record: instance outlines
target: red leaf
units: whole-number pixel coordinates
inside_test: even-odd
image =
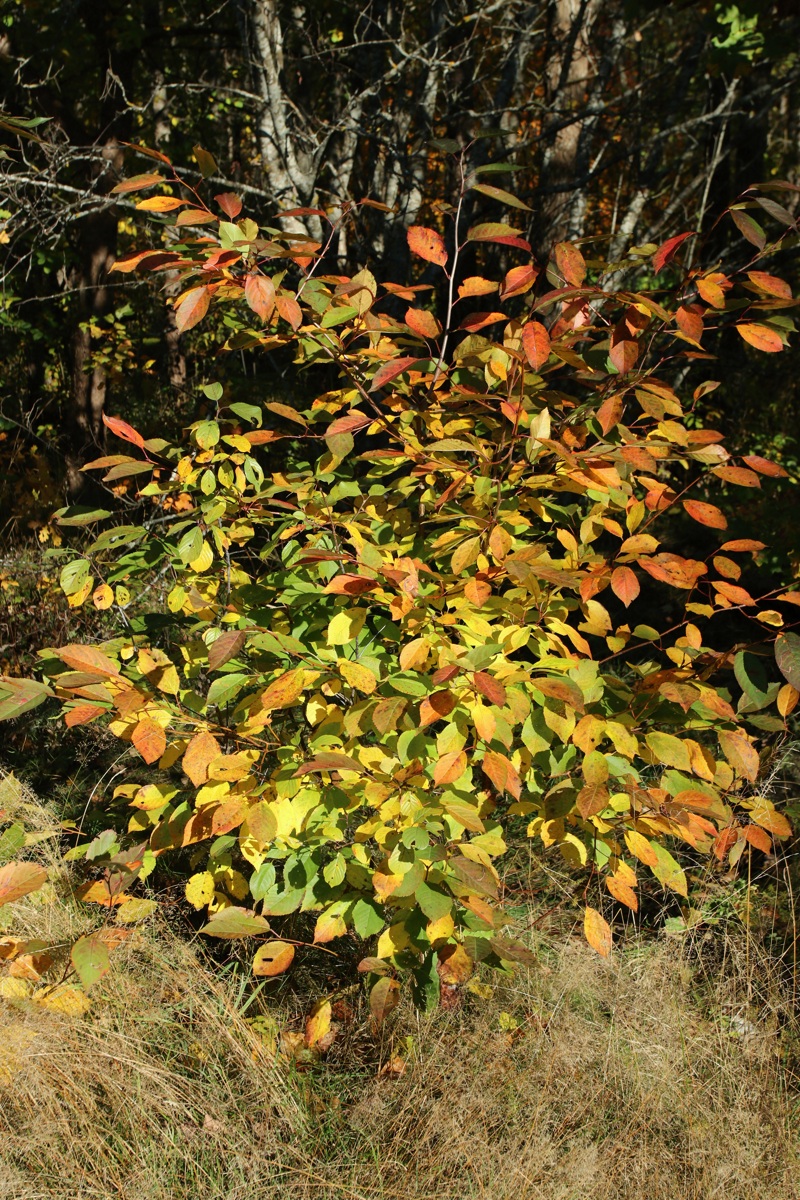
[[[436,339],[441,332],[441,327],[433,314],[426,310],[413,308],[408,308],[405,315],[405,322],[414,333],[426,339]]]
[[[374,391],[388,383],[412,367],[428,360],[412,357],[402,357],[390,361],[385,364],[376,372],[369,390]]]
[[[550,352],[550,340],[548,332],[544,325],[537,321],[531,321],[524,326],[522,333],[522,343],[524,351],[532,368],[537,371],[547,362]]]
[[[208,310],[210,298],[207,286],[193,288],[182,296],[177,305],[175,311],[176,326],[179,333],[192,328],[200,322]]]
[[[443,238],[438,232],[427,227],[414,225],[407,230],[407,239],[410,250],[424,260],[443,267],[449,261]]]
[[[473,676],[473,681],[476,688],[481,693],[494,705],[502,708],[506,702],[506,689],[498,680],[486,672],[478,671]]]
[[[459,328],[468,332],[476,332],[490,325],[507,319],[506,314],[494,311],[490,312],[483,311],[470,314],[461,321]]]
[[[660,246],[654,254],[652,261],[655,273],[658,274],[664,266],[670,262],[682,244],[689,238],[696,235],[693,231],[688,231],[669,239]]]
[[[275,290],[271,279],[263,275],[248,275],[245,284],[244,292],[246,301],[249,306],[263,322],[268,321],[275,306]]]
[[[215,196],[215,200],[232,222],[242,212],[242,202],[240,198],[232,193],[223,193]]]
[[[612,363],[620,375],[625,374],[635,366],[639,356],[639,349],[636,341],[626,336],[627,331],[625,326],[622,322],[615,329],[612,335],[609,356]]]
[[[103,412],[102,417],[103,422],[112,433],[119,438],[137,446],[137,447],[144,450],[144,440],[140,434],[131,426],[126,422],[118,418],[108,416]]]
[[[580,287],[586,277],[586,263],[580,251],[573,243],[563,242],[555,245],[553,249],[553,257],[558,270],[566,282],[575,287]]]
[[[615,594],[627,608],[636,598],[640,591],[640,586],[637,578],[631,567],[621,566],[615,569],[611,576],[611,587]]]
[[[713,505],[695,500],[686,500],[682,502],[683,507],[690,517],[699,523],[711,528],[722,529],[727,529],[727,519],[720,509]]]
[[[333,421],[327,428],[325,432],[326,437],[343,433],[352,433],[371,423],[372,417],[360,411],[355,410]]]

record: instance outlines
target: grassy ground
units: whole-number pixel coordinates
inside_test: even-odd
[[[482,975],[459,1009],[423,1018],[403,1005],[376,1036],[358,988],[342,997],[336,1009],[338,1034],[325,1056],[295,1055],[309,1004],[275,981],[271,997],[232,968],[213,969],[202,948],[158,919],[137,929],[113,952],[113,969],[95,989],[88,1013],[53,1012],[26,998],[0,1000],[0,1200],[396,1200],[789,1200],[800,1195],[800,1033],[777,965],[733,918],[706,940],[633,938],[607,962],[568,934],[538,936],[539,965],[507,979]],[[87,927],[87,915],[71,902],[54,860],[56,887],[4,910],[18,931],[66,946]]]

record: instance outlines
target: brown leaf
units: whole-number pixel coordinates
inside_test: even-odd
[[[370,1010],[375,1027],[379,1028],[390,1014],[397,1008],[400,998],[400,986],[397,979],[385,976],[377,980],[371,991],[369,1000]]]

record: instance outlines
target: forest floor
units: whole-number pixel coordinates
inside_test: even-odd
[[[88,1011],[55,1010],[28,998],[34,987],[18,979],[0,1002],[0,1200],[397,1200],[794,1200],[800,1196],[800,1027],[778,967],[741,923],[731,920],[700,936],[632,936],[605,961],[574,934],[529,932],[539,963],[507,977],[477,972],[455,1009],[424,1016],[405,1003],[375,1032],[359,984],[340,994],[334,1006],[336,1037],[323,1055],[305,1049],[303,1029],[314,998],[312,978],[290,991],[286,976],[257,987],[243,964],[214,965],[204,943],[158,916],[135,928],[112,952],[112,970],[95,986]],[[92,919],[57,885],[4,908],[17,933],[68,946]]]

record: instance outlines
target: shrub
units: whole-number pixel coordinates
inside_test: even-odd
[[[619,904],[635,911],[642,868],[681,898],[689,894],[686,874],[668,846],[675,841],[730,863],[791,833],[786,819],[753,790],[759,776],[758,736],[783,728],[800,688],[800,639],[783,628],[798,592],[757,602],[739,579],[762,543],[725,538],[726,516],[708,496],[722,484],[754,489],[783,469],[754,455],[737,462],[695,416],[696,402],[715,385],[701,382],[687,404],[673,385],[704,352],[704,338],[726,323],[757,351],[780,352],[786,343],[791,292],[782,280],[755,265],[767,248],[747,212],[759,196],[749,192],[730,215],[759,252],[738,272],[676,266],[689,232],[610,264],[562,242],[541,269],[519,229],[499,222],[462,229],[463,197],[476,185],[508,207],[521,201],[467,173],[448,236],[422,225],[407,230],[421,281],[379,285],[367,268],[348,278],[332,272],[337,227],[325,245],[241,218],[241,200],[225,193],[211,209],[173,174],[171,196],[156,171],[120,185],[126,191],[160,188],[140,209],[177,214],[183,242],[130,255],[116,270],[179,270],[187,286],[174,304],[179,329],[190,330],[214,303],[224,308],[229,350],[292,348],[298,369],[325,366],[330,386],[302,413],[282,403],[241,404],[214,382],[203,389],[208,408],[178,446],[143,437],[122,419],[106,418],[108,429],[138,453],[111,454],[90,464],[107,482],[138,481],[139,524],[112,524],[60,572],[69,603],[117,609],[120,633],[99,646],[71,645],[42,653],[45,683],[6,681],[5,718],[55,694],[71,727],[102,719],[133,751],[108,811],[132,810],[125,834],[110,831],[77,851],[106,872],[82,894],[110,905],[132,903],[129,890],[170,850],[193,848],[187,901],[209,915],[202,932],[225,938],[258,935],[254,972],[275,975],[292,963],[295,944],[270,932],[270,920],[298,911],[317,913],[314,943],[327,944],[351,930],[378,943],[361,968],[374,976],[373,1007],[377,1020],[397,1002],[396,969],[412,971],[418,1001],[427,1005],[468,978],[476,961],[523,962],[530,952],[504,936],[497,861],[507,851],[507,824],[521,818],[530,838],[584,867]],[[613,935],[596,902],[585,909],[585,936],[606,955]],[[476,274],[487,243],[519,260],[498,280]],[[112,513],[71,507],[56,514],[61,526],[88,525]],[[758,646],[775,629],[781,680],[772,681]],[[718,646],[734,614],[749,631],[745,650]],[[138,588],[140,618],[125,611]]]

